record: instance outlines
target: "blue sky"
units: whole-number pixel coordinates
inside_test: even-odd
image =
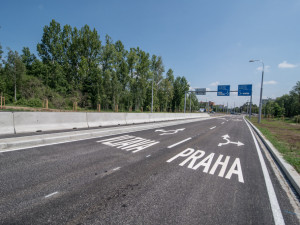
[[[185,76],[193,88],[209,88],[209,90],[217,90],[217,84],[231,85],[231,90],[237,90],[238,84],[253,84],[253,102],[258,105],[261,77],[260,63],[249,63],[249,59],[261,59],[265,64],[264,90],[263,97],[275,98],[288,93],[300,78],[300,31],[299,27],[300,15],[300,0],[254,0],[250,1],[238,0],[184,0],[130,0],[90,1],[39,0],[31,1],[1,0],[0,5],[0,42],[3,48],[9,47],[20,52],[24,46],[28,46],[36,54],[36,44],[41,40],[43,26],[48,25],[53,18],[62,25],[68,24],[79,28],[86,24],[98,31],[102,41],[107,33],[114,41],[121,40],[127,49],[138,46],[149,53],[162,56],[166,70],[171,67],[176,75]],[[215,93],[210,93],[205,96],[199,96],[200,100],[212,100],[219,104],[240,105],[247,101],[249,97],[239,97],[232,93],[230,97],[217,97]]]

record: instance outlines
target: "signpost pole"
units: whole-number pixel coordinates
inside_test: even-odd
[[[252,94],[251,92],[250,102],[250,106],[249,119],[251,119],[251,114],[252,114],[251,110],[252,104]]]

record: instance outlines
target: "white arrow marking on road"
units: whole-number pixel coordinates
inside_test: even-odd
[[[161,132],[163,133],[159,135],[168,135],[178,133],[180,131],[182,131],[186,129],[184,128],[180,128],[182,129],[170,130],[165,130],[163,129],[155,130],[155,132]]]
[[[244,144],[238,141],[239,142],[232,142],[228,139],[230,138],[228,134],[225,135],[221,137],[228,142],[224,143],[219,143],[218,146],[219,147],[223,145],[232,144],[237,144],[235,145],[240,146],[244,145]]]

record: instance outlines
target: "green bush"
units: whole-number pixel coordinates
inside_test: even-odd
[[[293,121],[296,123],[300,123],[300,115],[296,115],[298,116],[294,116]]]
[[[27,106],[28,105],[28,101],[26,99],[22,98],[18,100],[17,101],[15,104],[21,106]]]
[[[42,101],[39,99],[35,98],[31,98],[30,100],[29,98],[27,105],[31,107],[42,107]]]

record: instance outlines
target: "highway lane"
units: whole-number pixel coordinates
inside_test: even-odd
[[[257,150],[250,131],[242,117],[231,116],[224,118],[220,118],[118,135],[81,141],[0,154],[0,223],[5,224],[193,224],[280,224],[299,224],[294,209],[266,159],[263,155],[280,210],[279,213],[274,214]]]

